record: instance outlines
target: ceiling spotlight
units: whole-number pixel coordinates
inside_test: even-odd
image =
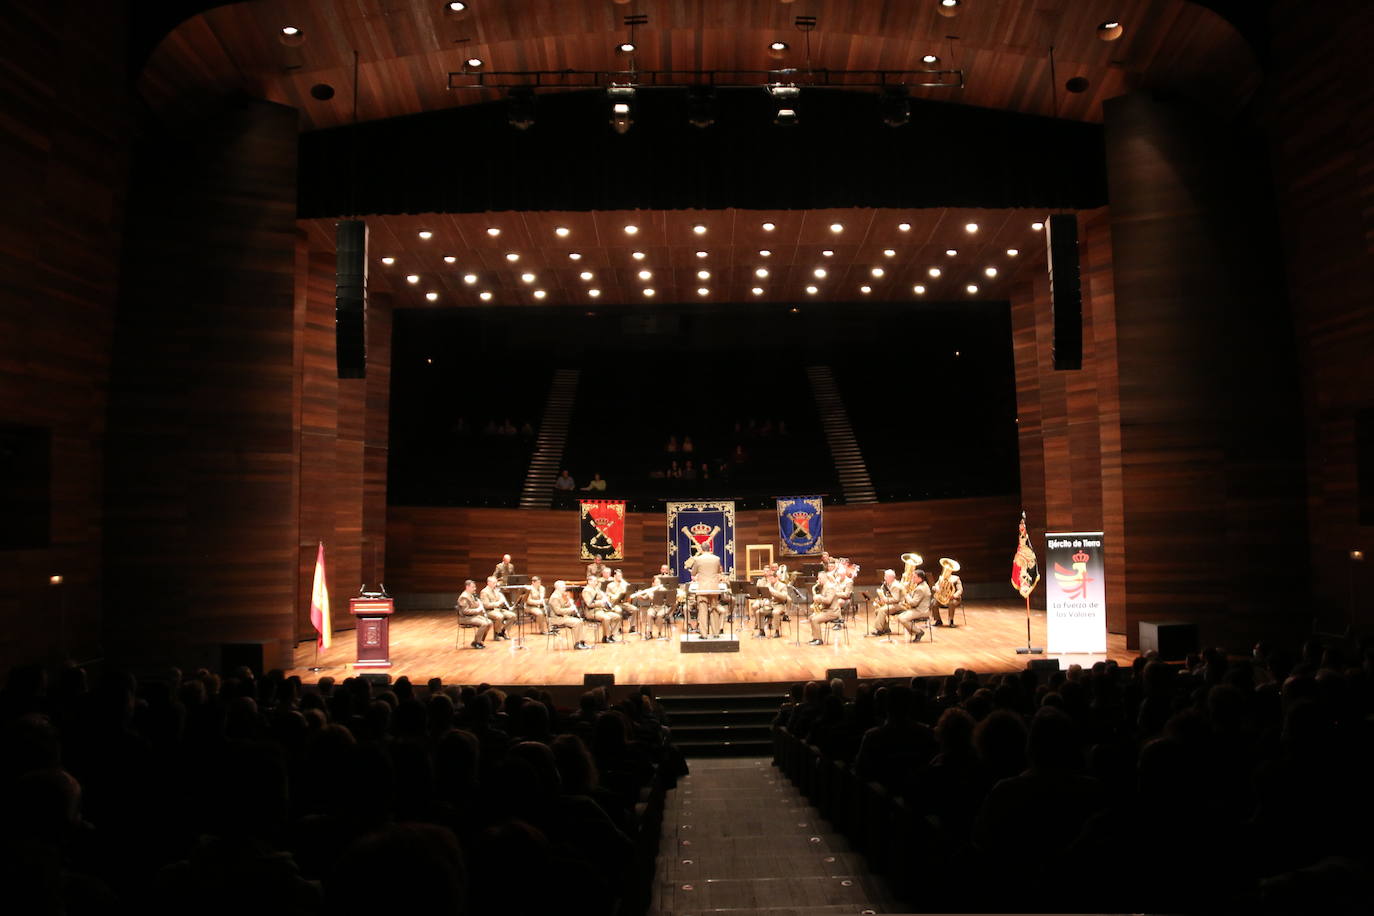
[[[977,294],[979,287],[975,284],[968,284],[966,287],[966,291],[970,294]]]
[[[1010,248],[1006,250],[1006,254],[1010,257],[1015,257],[1019,255],[1019,249],[1014,248]]]
[[[599,297],[601,293],[600,289],[596,288],[589,288],[588,291],[588,295],[593,298]]]
[[[506,261],[513,263],[519,260],[520,256],[518,253],[510,252],[505,255]]]
[[[485,232],[491,237],[498,237],[501,233],[501,229],[497,227],[488,227]]]
[[[903,222],[898,224],[899,231],[906,232],[910,231],[912,225],[908,222]]]
[[[536,278],[534,274],[529,272],[521,273],[521,280],[526,283],[532,283]]]
[[[757,287],[753,287],[751,291],[753,295],[762,295],[764,292],[764,288],[755,286]]]
[[[627,224],[623,230],[625,234],[630,235],[634,235],[638,233],[639,229],[637,225],[631,224]]]
[[[834,249],[823,249],[821,253],[825,257],[834,257]]]
[[[762,257],[770,257],[772,253],[771,250],[763,249],[757,253]]]
[[[798,122],[798,116],[796,107],[780,107],[774,116],[773,123],[779,126],[795,126]]]
[[[589,271],[584,271],[579,274],[580,279],[587,281],[591,280],[593,277],[593,273]]]
[[[839,222],[830,224],[829,228],[831,232],[837,234],[843,231],[843,225]]]
[[[426,230],[420,230],[417,234],[420,239],[425,240],[429,240],[433,235],[432,231]]]
[[[935,64],[939,62],[939,57],[933,54],[927,54],[922,56],[922,62],[929,65]]]
[[[933,267],[928,269],[928,275],[932,278],[937,278],[941,276],[942,272],[940,268],[936,267]]]
[[[945,250],[945,254],[950,257],[957,256],[957,249],[951,248]]]
[[[871,269],[871,275],[876,278],[880,278],[884,276],[885,272],[883,268],[879,267],[875,267]]]
[[[406,277],[407,282],[411,284],[419,284],[420,276],[415,274],[411,274]]]
[[[871,287],[867,285],[860,286],[860,292],[863,294],[867,294],[871,293]]]
[[[1044,229],[1044,222],[1040,221],[1032,222],[1031,227],[1034,231],[1040,231]]]
[[[437,301],[439,297],[439,293],[435,291],[431,291],[426,293],[426,299],[431,302]]]
[[[465,60],[465,68],[470,71],[479,69],[483,67],[484,63],[483,59],[476,57],[472,57]]]
[[[767,221],[761,224],[761,228],[765,231],[773,232],[776,227],[775,223]]]
[[[699,287],[697,290],[698,295],[703,297],[709,295],[710,290],[705,287]]]
[[[507,99],[507,120],[509,125],[518,130],[527,130],[535,125],[536,115],[536,107],[534,89],[527,87],[516,87],[509,91]]]
[[[633,120],[630,116],[630,105],[625,102],[617,102],[612,104],[612,112],[609,123],[617,134],[625,134],[633,124]]]
[[[823,268],[816,268],[813,272],[814,276],[819,279],[824,279],[827,275],[827,271]]]
[[[617,44],[616,51],[621,54],[633,54],[637,49],[637,45],[630,40]]]
[[[464,2],[460,2],[460,0],[453,0],[453,2],[448,2],[447,5],[448,10],[452,12],[461,12],[467,9],[467,4]]]
[[[642,294],[646,297],[651,297],[655,294],[655,290],[652,288],[646,288],[642,290]]]
[[[776,40],[769,43],[768,50],[775,55],[779,55],[789,49],[788,43],[780,40]]]
[[[766,268],[760,267],[755,270],[755,275],[760,279],[769,277],[769,272]]]
[[[479,294],[479,298],[483,301],[489,301],[493,298],[493,294],[489,291],[483,291]]]
[[[646,256],[644,252],[640,251],[635,251],[631,253],[634,260],[640,261],[644,260]]]
[[[456,256],[448,255],[443,258],[444,262],[450,264],[456,263]]]
[[[382,264],[387,265],[391,265],[395,263],[395,257],[387,256],[380,259]]]
[[[715,123],[715,100],[713,91],[708,87],[693,87],[688,94],[688,121],[692,126],[703,129],[709,127]]]
[[[808,285],[805,289],[806,293],[812,295],[818,293],[818,287],[813,285]]]
[[[463,280],[465,284],[471,285],[476,283],[478,279],[477,275],[472,273],[464,274]]]
[[[696,258],[703,259],[708,257],[708,252],[703,250],[699,250],[695,252]]]
[[[896,253],[894,249],[889,248],[883,250],[883,256],[890,258],[895,257]]]
[[[1096,32],[1098,38],[1103,41],[1109,42],[1114,41],[1120,38],[1125,30],[1119,21],[1107,21],[1098,25]]]
[[[957,16],[961,5],[961,0],[940,0],[939,4],[936,8],[937,13],[943,17],[950,18]]]
[[[709,279],[711,275],[709,270],[699,270],[697,274],[698,279],[705,280]]]
[[[977,232],[979,227],[977,223],[970,222],[964,226],[966,231],[971,234]]]
[[[297,27],[288,25],[281,28],[281,33],[285,36],[292,37],[301,34],[301,30]]]
[[[640,280],[649,280],[652,276],[652,272],[646,269],[639,271],[637,275]]]
[[[556,236],[561,237],[566,237],[570,234],[570,230],[568,227],[560,226],[555,228],[555,232]]]
[[[542,289],[536,289],[533,294],[536,299],[543,299],[546,295],[546,291]]]
[[[570,252],[568,255],[569,259],[575,261],[581,260],[582,256],[580,252]]]
[[[902,86],[890,86],[885,89],[879,99],[879,108],[881,119],[885,125],[895,128],[906,126],[910,120],[910,106],[906,88]]]
[[[913,286],[913,291],[915,294],[922,295],[926,292],[926,286],[918,284]]]
[[[693,226],[693,232],[698,235],[705,234],[707,230],[706,226],[702,224],[698,224]]]
[[[986,276],[990,278],[994,278],[997,276],[998,272],[997,268],[991,266],[986,268],[985,268],[984,272]]]

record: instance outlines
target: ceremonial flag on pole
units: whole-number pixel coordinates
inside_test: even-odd
[[[1030,537],[1027,529],[1025,512],[1023,510],[1019,524],[1018,545],[1012,561],[1011,583],[1023,598],[1028,599],[1040,580],[1036,555],[1030,545]]]
[[[331,629],[329,602],[326,580],[324,547],[322,541],[319,544],[312,593],[310,619],[318,634],[317,645],[318,649],[329,649],[331,642]]]

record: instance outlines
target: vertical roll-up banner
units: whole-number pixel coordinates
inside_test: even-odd
[[[1047,600],[1047,654],[1105,654],[1107,647],[1105,580],[1105,561],[1103,547],[1103,532],[1046,532],[1045,566],[1052,572],[1048,579]]]

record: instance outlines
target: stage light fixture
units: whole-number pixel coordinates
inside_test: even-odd
[[[642,294],[646,297],[651,297],[655,295],[655,290],[652,288],[646,288],[642,290]]]
[[[579,275],[580,279],[584,281],[590,281],[593,277],[593,273],[590,271],[582,271]]]
[[[771,232],[776,228],[775,223],[767,221],[761,224],[761,228],[765,231]]]
[[[635,224],[626,224],[623,229],[624,233],[632,236],[638,233],[639,227]]]
[[[838,222],[830,224],[829,228],[832,233],[837,234],[842,232],[844,228],[841,223]]]
[[[709,270],[701,270],[696,273],[699,280],[706,280],[710,278],[711,274]]]
[[[389,266],[395,264],[395,258],[390,256],[380,258],[382,264]]]
[[[715,97],[713,91],[707,87],[693,87],[688,94],[688,121],[692,126],[703,129],[709,127],[715,123]]]
[[[570,230],[568,227],[560,226],[554,230],[556,236],[561,237],[566,237],[570,234]]]
[[[773,119],[774,124],[780,126],[795,126],[799,119],[796,107],[781,107],[777,111]]]
[[[702,224],[698,224],[693,226],[693,232],[698,235],[705,234],[707,230],[706,226]]]
[[[463,280],[465,284],[471,285],[476,283],[478,279],[476,274],[469,273],[464,275]]]
[[[1099,39],[1106,42],[1110,42],[1115,41],[1121,37],[1124,32],[1124,28],[1119,21],[1106,21],[1098,25],[1096,32]]]
[[[633,259],[637,261],[641,261],[646,258],[646,254],[642,251],[633,251],[631,255]]]
[[[472,57],[465,60],[464,66],[467,71],[473,71],[480,70],[484,65],[484,60],[477,57]]]
[[[970,294],[977,294],[979,287],[975,284],[968,284],[966,287],[966,291]]]
[[[705,287],[699,287],[697,290],[698,295],[703,297],[709,295],[710,290]]]
[[[700,259],[708,258],[708,252],[703,250],[699,250],[695,252],[695,256]]]
[[[490,301],[493,297],[492,292],[488,291],[483,291],[479,294],[479,298],[483,301]]]
[[[452,255],[448,255],[443,257],[444,263],[451,264],[456,263],[457,257]]]
[[[906,232],[910,231],[912,225],[908,222],[900,222],[898,226],[899,231]]]
[[[939,57],[933,54],[927,54],[922,56],[922,62],[929,65],[935,64],[939,62]]]
[[[652,272],[646,269],[639,271],[637,275],[640,280],[649,280],[652,276]]]
[[[876,278],[880,278],[884,276],[885,272],[883,268],[879,267],[873,267],[870,272],[872,276]]]
[[[616,48],[617,53],[624,54],[632,54],[637,50],[637,46],[634,42],[626,41],[618,44]]]
[[[766,268],[760,267],[755,270],[755,276],[761,279],[769,277],[769,272]]]
[[[581,252],[571,252],[567,255],[569,259],[575,261],[581,260],[582,256]]]
[[[884,90],[879,100],[879,109],[883,123],[887,126],[895,128],[906,126],[910,120],[910,104],[905,87],[893,86]]]
[[[529,272],[521,273],[521,280],[526,283],[532,283],[536,278],[534,274]]]
[[[913,286],[913,292],[918,295],[922,295],[926,292],[926,288],[924,285],[918,284]]]
[[[546,291],[542,289],[537,289],[533,292],[534,298],[542,300],[546,295]]]
[[[525,87],[516,87],[509,91],[507,99],[507,121],[510,126],[519,130],[527,130],[536,124],[536,108],[535,95],[532,89]]]
[[[764,289],[761,287],[753,287],[751,291],[755,296],[764,294]]]
[[[420,276],[415,274],[411,274],[406,277],[407,282],[411,284],[418,284],[420,280]]]
[[[764,257],[770,257],[772,253],[771,250],[763,249],[758,252],[759,256]]]
[[[833,249],[823,249],[821,253],[826,258],[833,257],[835,253]]]
[[[446,5],[448,10],[452,12],[464,12],[467,8],[467,4],[458,0],[453,0],[453,2],[448,2]]]
[[[789,49],[789,45],[786,41],[776,40],[769,43],[768,48],[769,51],[778,56]]]
[[[966,223],[965,227],[966,232],[972,234],[977,232],[979,227],[977,223],[971,222],[967,224]]]
[[[281,28],[281,32],[284,36],[293,37],[302,33],[298,27],[288,25]]]
[[[625,134],[633,124],[633,120],[630,114],[630,105],[626,102],[615,102],[612,106],[612,111],[609,123],[617,134]]]
[[[819,279],[824,279],[827,275],[827,271],[823,268],[816,268],[813,272],[814,276]]]
[[[486,232],[489,237],[498,237],[501,233],[501,229],[495,226],[486,228]]]
[[[1031,227],[1034,231],[1043,231],[1045,223],[1041,221],[1032,222]]]
[[[1006,250],[1006,254],[1010,257],[1015,257],[1019,255],[1019,249],[1014,248],[1010,248]]]
[[[788,101],[797,99],[800,94],[800,87],[791,83],[772,83],[767,86],[768,93],[774,98],[779,100]]]
[[[808,285],[805,289],[806,293],[812,295],[816,294],[818,291],[818,287],[814,285]]]
[[[942,16],[948,18],[952,18],[958,15],[961,4],[961,0],[940,0],[939,4],[936,8],[937,13]]]
[[[888,248],[883,250],[883,255],[886,257],[891,258],[895,257],[896,253],[895,249]]]
[[[520,255],[514,252],[510,252],[505,255],[506,260],[512,263],[516,262],[520,259]]]
[[[860,286],[860,292],[863,294],[867,294],[871,293],[871,287],[867,285]]]
[[[928,275],[932,278],[939,278],[942,273],[941,269],[937,267],[932,267],[928,269]]]
[[[997,268],[989,266],[984,271],[985,275],[990,278],[994,278],[997,276],[998,272]]]
[[[601,294],[601,290],[598,288],[590,288],[588,291],[588,295],[593,298],[598,298]]]
[[[422,230],[417,233],[418,237],[422,240],[429,240],[433,235],[432,231],[426,230]]]
[[[957,249],[951,248],[945,250],[945,254],[950,257],[953,257],[958,255]]]
[[[439,293],[435,291],[431,291],[426,293],[426,299],[431,302],[437,301],[439,297]]]

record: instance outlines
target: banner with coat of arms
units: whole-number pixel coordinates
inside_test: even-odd
[[[823,496],[777,499],[777,506],[781,555],[786,556],[805,556],[818,554],[823,551]]]
[[[584,560],[598,559],[607,560],[622,560],[624,547],[626,504],[624,500],[580,500],[580,558]]]
[[[733,571],[735,552],[735,506],[733,501],[667,502],[668,563],[674,574],[684,582],[690,579],[690,573],[685,567],[686,561],[691,557],[708,549],[720,558],[722,572],[728,575]]]

